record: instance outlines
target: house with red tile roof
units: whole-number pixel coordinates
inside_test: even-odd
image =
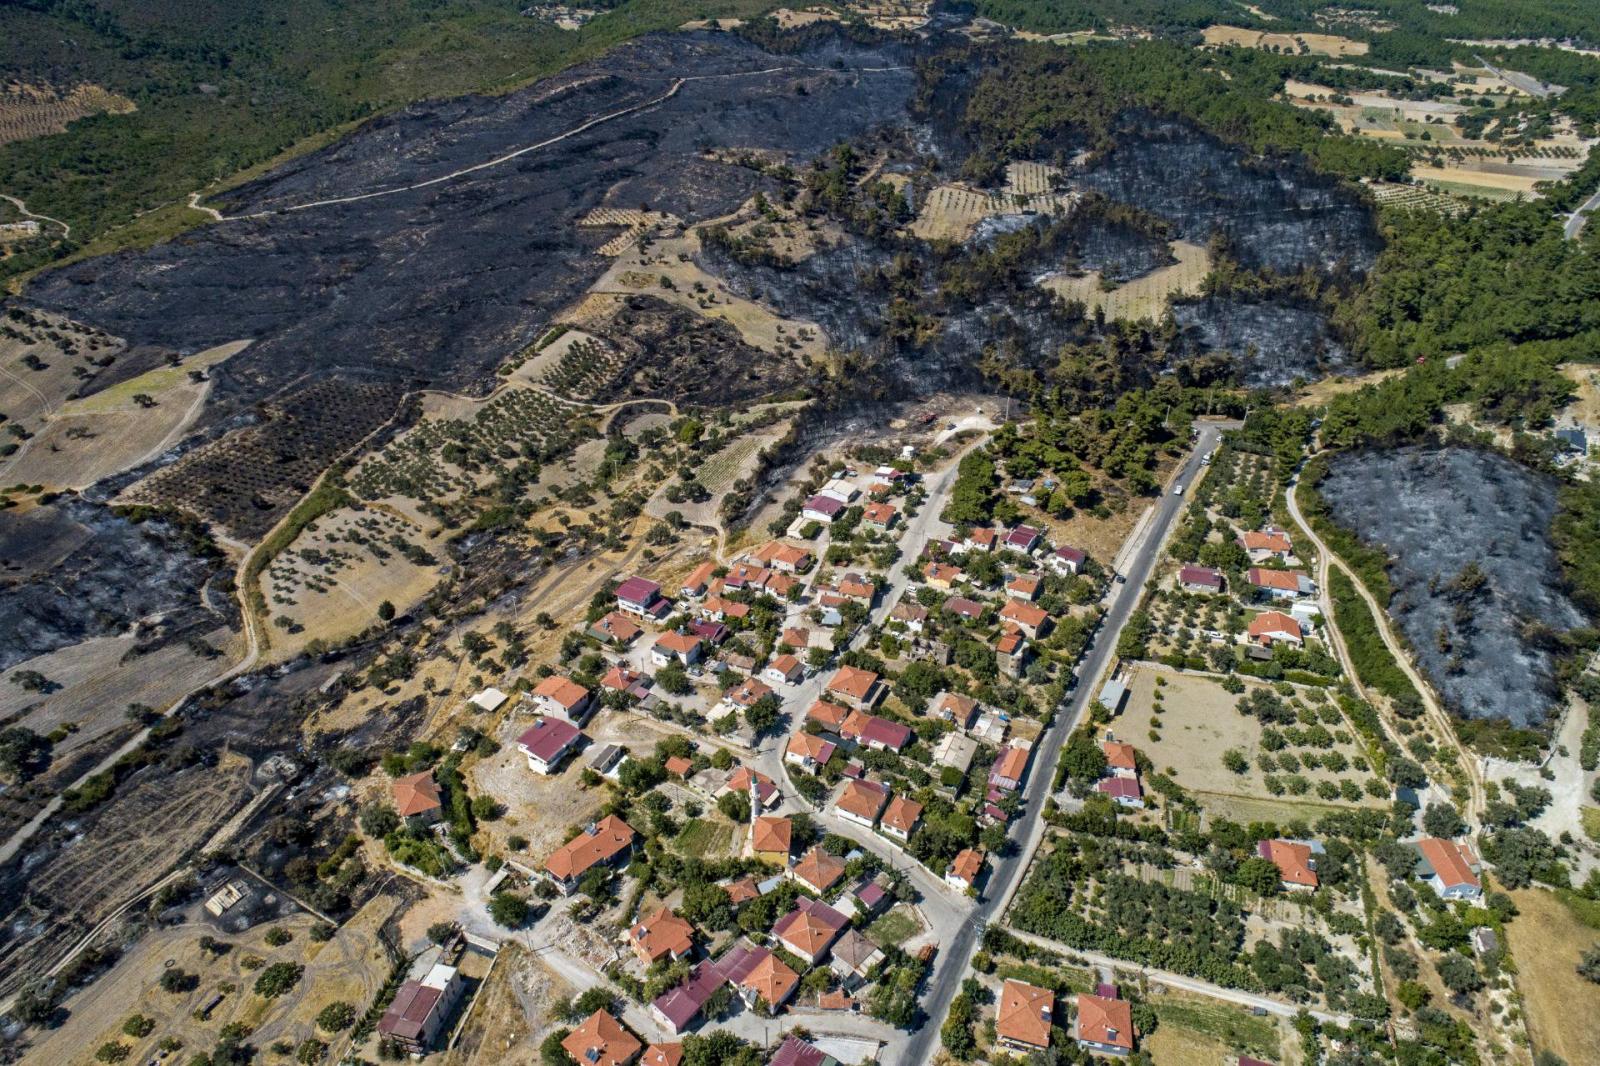
[[[810,568],[814,561],[811,553],[804,549],[776,540],[770,541],[754,552],[752,557],[764,566],[787,573],[800,573]]]
[[[787,866],[792,844],[792,823],[789,818],[777,816],[761,816],[754,819],[751,828],[751,849],[756,858],[775,863],[780,866]]]
[[[829,761],[836,749],[836,745],[818,736],[801,732],[792,736],[788,743],[785,753],[785,762],[810,772],[814,772]]]
[[[675,660],[685,667],[700,661],[704,641],[700,636],[673,631],[665,633],[658,637],[652,649],[652,660],[657,667],[664,667]]]
[[[963,570],[959,567],[943,562],[930,562],[922,569],[925,583],[934,588],[946,591],[950,591],[963,577]]]
[[[1015,599],[1009,599],[1000,610],[999,615],[1002,620],[1013,624],[1031,639],[1037,640],[1047,631],[1050,619],[1048,613],[1036,605],[1019,601]]]
[[[688,757],[674,756],[666,759],[664,765],[668,773],[681,778],[687,778],[693,770],[693,763]]]
[[[1145,805],[1142,798],[1142,787],[1136,777],[1108,776],[1097,782],[1095,790],[1109,797],[1122,806],[1135,809],[1142,809]]]
[[[947,867],[944,878],[947,885],[959,891],[968,891],[975,888],[978,879],[981,875],[984,861],[982,852],[968,848],[959,852]]]
[[[1223,587],[1223,576],[1220,570],[1212,568],[1193,565],[1188,565],[1180,568],[1177,580],[1180,587],[1184,592],[1206,594],[1220,592]]]
[[[984,611],[984,605],[970,598],[958,596],[953,596],[946,599],[942,605],[941,610],[965,620],[972,621],[979,619]]]
[[[874,715],[853,710],[840,726],[839,732],[843,739],[877,750],[902,751],[914,737],[913,731],[905,725]]]
[[[701,618],[691,619],[688,625],[688,633],[701,638],[711,647],[719,646],[728,639],[731,634],[731,630],[720,622]]]
[[[1271,599],[1290,599],[1302,596],[1316,595],[1316,585],[1305,572],[1294,570],[1278,570],[1253,567],[1246,572],[1246,580],[1263,594]]]
[[[587,718],[590,711],[591,692],[567,677],[553,674],[544,678],[532,691],[531,698],[538,713],[566,719],[579,725]]]
[[[1271,560],[1285,563],[1293,553],[1293,547],[1286,533],[1279,529],[1268,528],[1258,531],[1248,531],[1241,534],[1237,538],[1240,545],[1246,552],[1251,563],[1258,564]]]
[[[733,770],[722,788],[716,791],[716,799],[726,793],[742,793],[751,798],[753,808],[758,811],[777,802],[780,797],[775,782],[768,776],[742,765]]]
[[[607,1011],[599,1010],[570,1032],[561,1045],[574,1060],[587,1066],[629,1066],[640,1054],[643,1044]]]
[[[627,647],[642,633],[642,629],[621,611],[612,611],[589,626],[588,633],[602,643],[617,647]]]
[[[680,1066],[684,1056],[684,1051],[682,1043],[655,1043],[646,1047],[641,1057],[639,1066]]]
[[[922,633],[928,618],[928,610],[924,607],[902,599],[892,609],[889,616],[891,620],[902,623],[908,631],[915,633]]]
[[[639,616],[658,619],[669,613],[672,605],[662,597],[660,584],[635,575],[620,584],[616,593],[617,606],[622,611]]]
[[[697,609],[697,613],[705,620],[719,622],[730,619],[740,620],[749,616],[750,608],[748,604],[713,594],[707,596]]]
[[[1419,840],[1415,846],[1419,856],[1415,874],[1429,884],[1440,898],[1475,901],[1481,896],[1480,863],[1468,845],[1451,840],[1430,837]]]
[[[863,780],[853,780],[846,783],[835,805],[836,811],[841,817],[870,829],[875,826],[882,811],[889,801],[890,793],[885,785]]]
[[[914,831],[919,822],[925,806],[902,796],[897,796],[892,799],[884,810],[880,822],[880,827],[885,834],[904,843]]]
[[[881,531],[887,531],[894,525],[898,517],[898,511],[893,505],[883,502],[870,502],[865,505],[863,512],[863,522]]]
[[[747,677],[726,691],[720,703],[721,709],[725,712],[747,710],[766,697],[773,695],[774,691],[769,685],[754,677]]]
[[[1087,560],[1086,553],[1076,548],[1063,546],[1057,548],[1047,559],[1048,564],[1058,575],[1078,574]]]
[[[1102,748],[1106,758],[1108,769],[1118,776],[1136,776],[1138,769],[1136,748],[1131,744],[1113,741],[1102,742]]]
[[[786,653],[778,656],[769,663],[763,675],[770,683],[791,685],[798,684],[805,676],[804,666],[795,655]]]
[[[588,826],[572,839],[552,853],[545,863],[544,873],[563,894],[571,895],[584,875],[596,867],[611,865],[623,860],[631,851],[637,836],[630,826],[614,815],[610,815]]]
[[[776,1014],[792,996],[799,983],[799,975],[768,948],[742,943],[737,945],[725,955],[719,964],[722,973],[739,991],[740,996],[751,1010],[765,1009],[766,1013]]]
[[[880,684],[879,675],[874,672],[849,666],[841,666],[827,685],[826,692],[830,698],[858,710],[870,710],[882,698],[884,686]]]
[[[624,693],[633,701],[638,701],[649,695],[650,679],[626,666],[619,663],[610,668],[602,678],[601,685],[602,689]]]
[[[1006,593],[1009,598],[1031,603],[1038,598],[1043,586],[1043,582],[1039,577],[1032,575],[1015,575],[1006,584]]]
[[[787,876],[819,894],[825,893],[845,875],[846,862],[828,852],[819,845],[811,848],[787,872]]]
[[[379,1034],[413,1055],[424,1054],[433,1047],[461,997],[465,986],[456,968],[445,965],[434,965],[421,980],[411,979],[401,985],[377,1026]]]
[[[667,908],[663,907],[634,924],[628,931],[627,940],[642,964],[648,966],[660,959],[667,958],[675,961],[691,953],[694,946],[694,926]]]
[[[802,505],[802,516],[809,520],[830,524],[847,508],[844,502],[829,496],[819,494],[811,497]]]
[[[1026,638],[1020,629],[1012,626],[1001,633],[995,643],[996,654],[1002,671],[1008,676],[1014,678],[1022,677],[1027,667],[1031,652]]]
[[[815,721],[825,729],[837,732],[851,713],[849,708],[824,700],[818,699],[808,709],[806,716],[807,721]]]
[[[700,563],[685,579],[680,590],[682,596],[687,599],[698,599],[706,594],[715,575],[716,565],[714,561]]]
[[[557,717],[542,717],[535,720],[532,726],[518,737],[518,750],[526,757],[530,769],[541,774],[548,775],[554,773],[562,761],[575,750],[582,740],[583,734],[571,723]]]
[[[1291,616],[1277,611],[1263,611],[1254,617],[1247,626],[1248,640],[1252,643],[1268,647],[1280,641],[1300,646],[1304,643],[1299,621]]]
[[[1319,882],[1315,870],[1316,864],[1315,851],[1312,845],[1296,841],[1275,839],[1259,841],[1257,849],[1258,855],[1272,862],[1279,868],[1283,888],[1299,891],[1310,891],[1315,889]]]
[[[876,598],[877,592],[875,584],[866,580],[859,575],[846,573],[838,582],[837,587],[838,593],[848,599],[866,606],[870,607]]]
[[[952,722],[958,729],[967,730],[977,718],[979,713],[979,702],[975,699],[947,691],[943,691],[936,696],[932,702],[930,709],[931,716],[940,720]]]
[[[424,828],[438,822],[442,816],[442,794],[430,769],[413,774],[395,779],[392,784],[392,793],[396,811],[402,820],[413,828]]]
[[[996,529],[988,527],[980,527],[972,530],[960,541],[960,548],[964,551],[970,551],[993,552],[1000,540],[1000,534]]]
[[[728,982],[720,966],[707,959],[696,964],[683,982],[657,997],[651,1004],[651,1015],[672,1035],[680,1035],[692,1026],[714,994]]]
[[[1004,547],[1027,554],[1031,553],[1042,544],[1042,534],[1040,530],[1026,525],[1020,525],[1007,532],[1002,542]]]
[[[1032,751],[1026,747],[1008,746],[1000,750],[991,769],[988,780],[991,787],[1010,792],[1019,791],[1025,779]]]
[[[1077,1015],[1074,1027],[1074,1036],[1079,1046],[1099,1053],[1119,1056],[1130,1054],[1134,1047],[1134,1035],[1130,1003],[1117,998],[1097,995],[1081,994],[1077,998]]]
[[[832,944],[850,923],[844,915],[822,903],[805,897],[796,899],[794,909],[774,926],[771,934],[788,949],[810,965],[815,965],[825,958]]]
[[[995,1022],[997,1042],[1007,1049],[1025,1054],[1031,1051],[1048,1049],[1053,1018],[1054,994],[1050,990],[1033,986],[1019,980],[1007,979],[1002,986]]]

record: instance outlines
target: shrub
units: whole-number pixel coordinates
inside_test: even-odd
[[[298,982],[303,973],[303,966],[289,962],[279,962],[265,968],[259,973],[254,985],[255,993],[264,997],[273,998],[283,995],[292,989]]]
[[[333,1002],[324,1007],[316,1017],[316,1026],[326,1032],[337,1032],[349,1028],[356,1020],[357,1012],[354,1006],[346,1002]]]

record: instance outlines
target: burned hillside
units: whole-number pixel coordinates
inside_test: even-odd
[[[1587,622],[1562,589],[1560,565],[1549,533],[1557,502],[1555,482],[1493,452],[1455,448],[1411,448],[1336,455],[1318,488],[1334,521],[1390,554],[1389,576],[1394,592],[1389,608],[1431,682],[1454,712],[1473,719],[1502,719],[1522,728],[1542,726],[1558,698],[1555,657],[1560,635]]]
[[[597,206],[648,207],[695,219],[718,216],[742,203],[763,179],[748,169],[711,162],[705,150],[746,146],[806,160],[833,143],[903,114],[912,78],[898,52],[829,41],[798,54],[773,55],[733,35],[705,33],[648,37],[516,94],[418,104],[228,194],[219,204],[228,218],[152,248],[87,261],[41,276],[30,289],[29,300],[111,329],[134,342],[190,351],[246,336],[258,342],[220,371],[200,426],[214,430],[314,374],[375,387],[484,390],[498,364],[529,344],[605,270],[608,261],[596,249],[614,234],[578,226]],[[267,418],[251,429],[254,448],[325,467],[341,440],[308,445],[284,437],[291,420]],[[302,476],[296,462],[275,483],[250,486],[265,523],[282,513]],[[348,416],[355,440],[393,414],[364,404]]]

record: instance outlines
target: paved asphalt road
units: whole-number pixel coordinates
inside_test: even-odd
[[[1005,910],[1043,836],[1042,806],[1049,792],[1057,759],[1066,739],[1085,714],[1102,674],[1113,658],[1118,638],[1141,593],[1174,520],[1188,502],[1188,495],[1174,495],[1174,486],[1191,487],[1201,466],[1201,457],[1214,449],[1225,426],[1203,424],[1196,445],[1174,482],[1166,488],[1143,544],[1131,558],[1103,624],[1093,638],[1079,669],[1080,682],[1048,731],[1040,738],[1032,763],[1026,802],[1015,823],[1021,829],[1022,847],[992,865],[983,901],[968,919],[953,942],[942,945],[922,1003],[928,1019],[898,1050],[891,1045],[885,1061],[903,1066],[919,1066],[932,1060],[939,1028],[970,967],[982,929]]]
[[[1568,240],[1576,239],[1582,231],[1586,224],[1589,212],[1600,211],[1600,189],[1595,194],[1578,207],[1567,219],[1564,226],[1564,235]]]

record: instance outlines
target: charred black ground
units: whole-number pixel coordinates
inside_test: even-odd
[[[1459,448],[1407,448],[1336,455],[1319,489],[1335,521],[1389,552],[1393,597],[1389,607],[1429,679],[1455,712],[1469,718],[1499,718],[1524,727],[1541,726],[1557,698],[1553,636],[1584,624],[1583,617],[1564,592],[1549,528],[1557,507],[1556,482],[1496,453]]]

